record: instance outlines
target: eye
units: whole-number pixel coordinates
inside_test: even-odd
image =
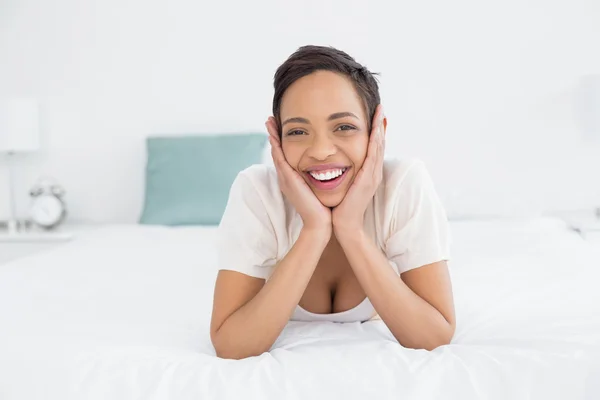
[[[299,130],[295,129],[297,130],[292,130],[287,132],[286,135],[287,136],[299,136],[304,134],[305,132],[301,130]]]
[[[336,130],[347,131],[351,130],[355,130],[356,128],[354,126],[346,124],[343,124],[336,128]]]

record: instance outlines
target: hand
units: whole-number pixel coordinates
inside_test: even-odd
[[[279,185],[282,192],[295,208],[302,218],[304,227],[310,229],[315,229],[327,235],[327,240],[329,240],[332,228],[332,219],[330,209],[322,204],[304,180],[288,163],[283,153],[274,117],[269,117],[265,125],[269,134],[269,141],[271,145],[271,153],[275,167],[277,172]]]
[[[383,111],[383,107],[379,105],[374,115],[367,153],[367,156],[342,202],[332,210],[332,220],[334,232],[337,236],[346,232],[355,232],[363,229],[364,217],[366,210],[382,180],[385,139],[385,127],[386,123]]]

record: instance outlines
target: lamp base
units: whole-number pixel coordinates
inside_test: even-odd
[[[59,231],[48,231],[33,229],[21,226],[20,229],[17,220],[10,220],[6,222],[6,229],[0,229],[0,242],[62,242],[71,240],[74,236],[71,232]]]
[[[16,220],[12,219],[7,221],[7,227],[8,235],[9,235],[13,236],[18,234],[18,223]]]
[[[73,238],[73,234],[64,232],[18,232],[12,233],[6,232],[4,233],[0,233],[0,243],[5,242],[9,242],[13,243],[18,242],[23,242],[27,243],[36,242],[62,242],[69,241]]]

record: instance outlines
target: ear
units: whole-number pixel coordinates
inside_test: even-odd
[[[383,134],[384,138],[385,138],[387,130],[387,117],[384,116],[382,123],[383,127]]]

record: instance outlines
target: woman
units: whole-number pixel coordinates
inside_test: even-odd
[[[297,50],[277,70],[274,81],[273,116],[266,121],[274,166],[256,165],[241,172],[231,187],[229,200],[219,228],[219,271],[215,288],[210,337],[219,357],[238,359],[261,354],[269,350],[289,320],[348,322],[362,322],[375,318],[382,319],[399,343],[406,347],[432,349],[450,342],[455,330],[453,297],[447,265],[450,239],[446,215],[423,163],[418,160],[383,160],[387,121],[380,102],[377,82],[369,71],[344,52],[329,47],[305,46]]]

